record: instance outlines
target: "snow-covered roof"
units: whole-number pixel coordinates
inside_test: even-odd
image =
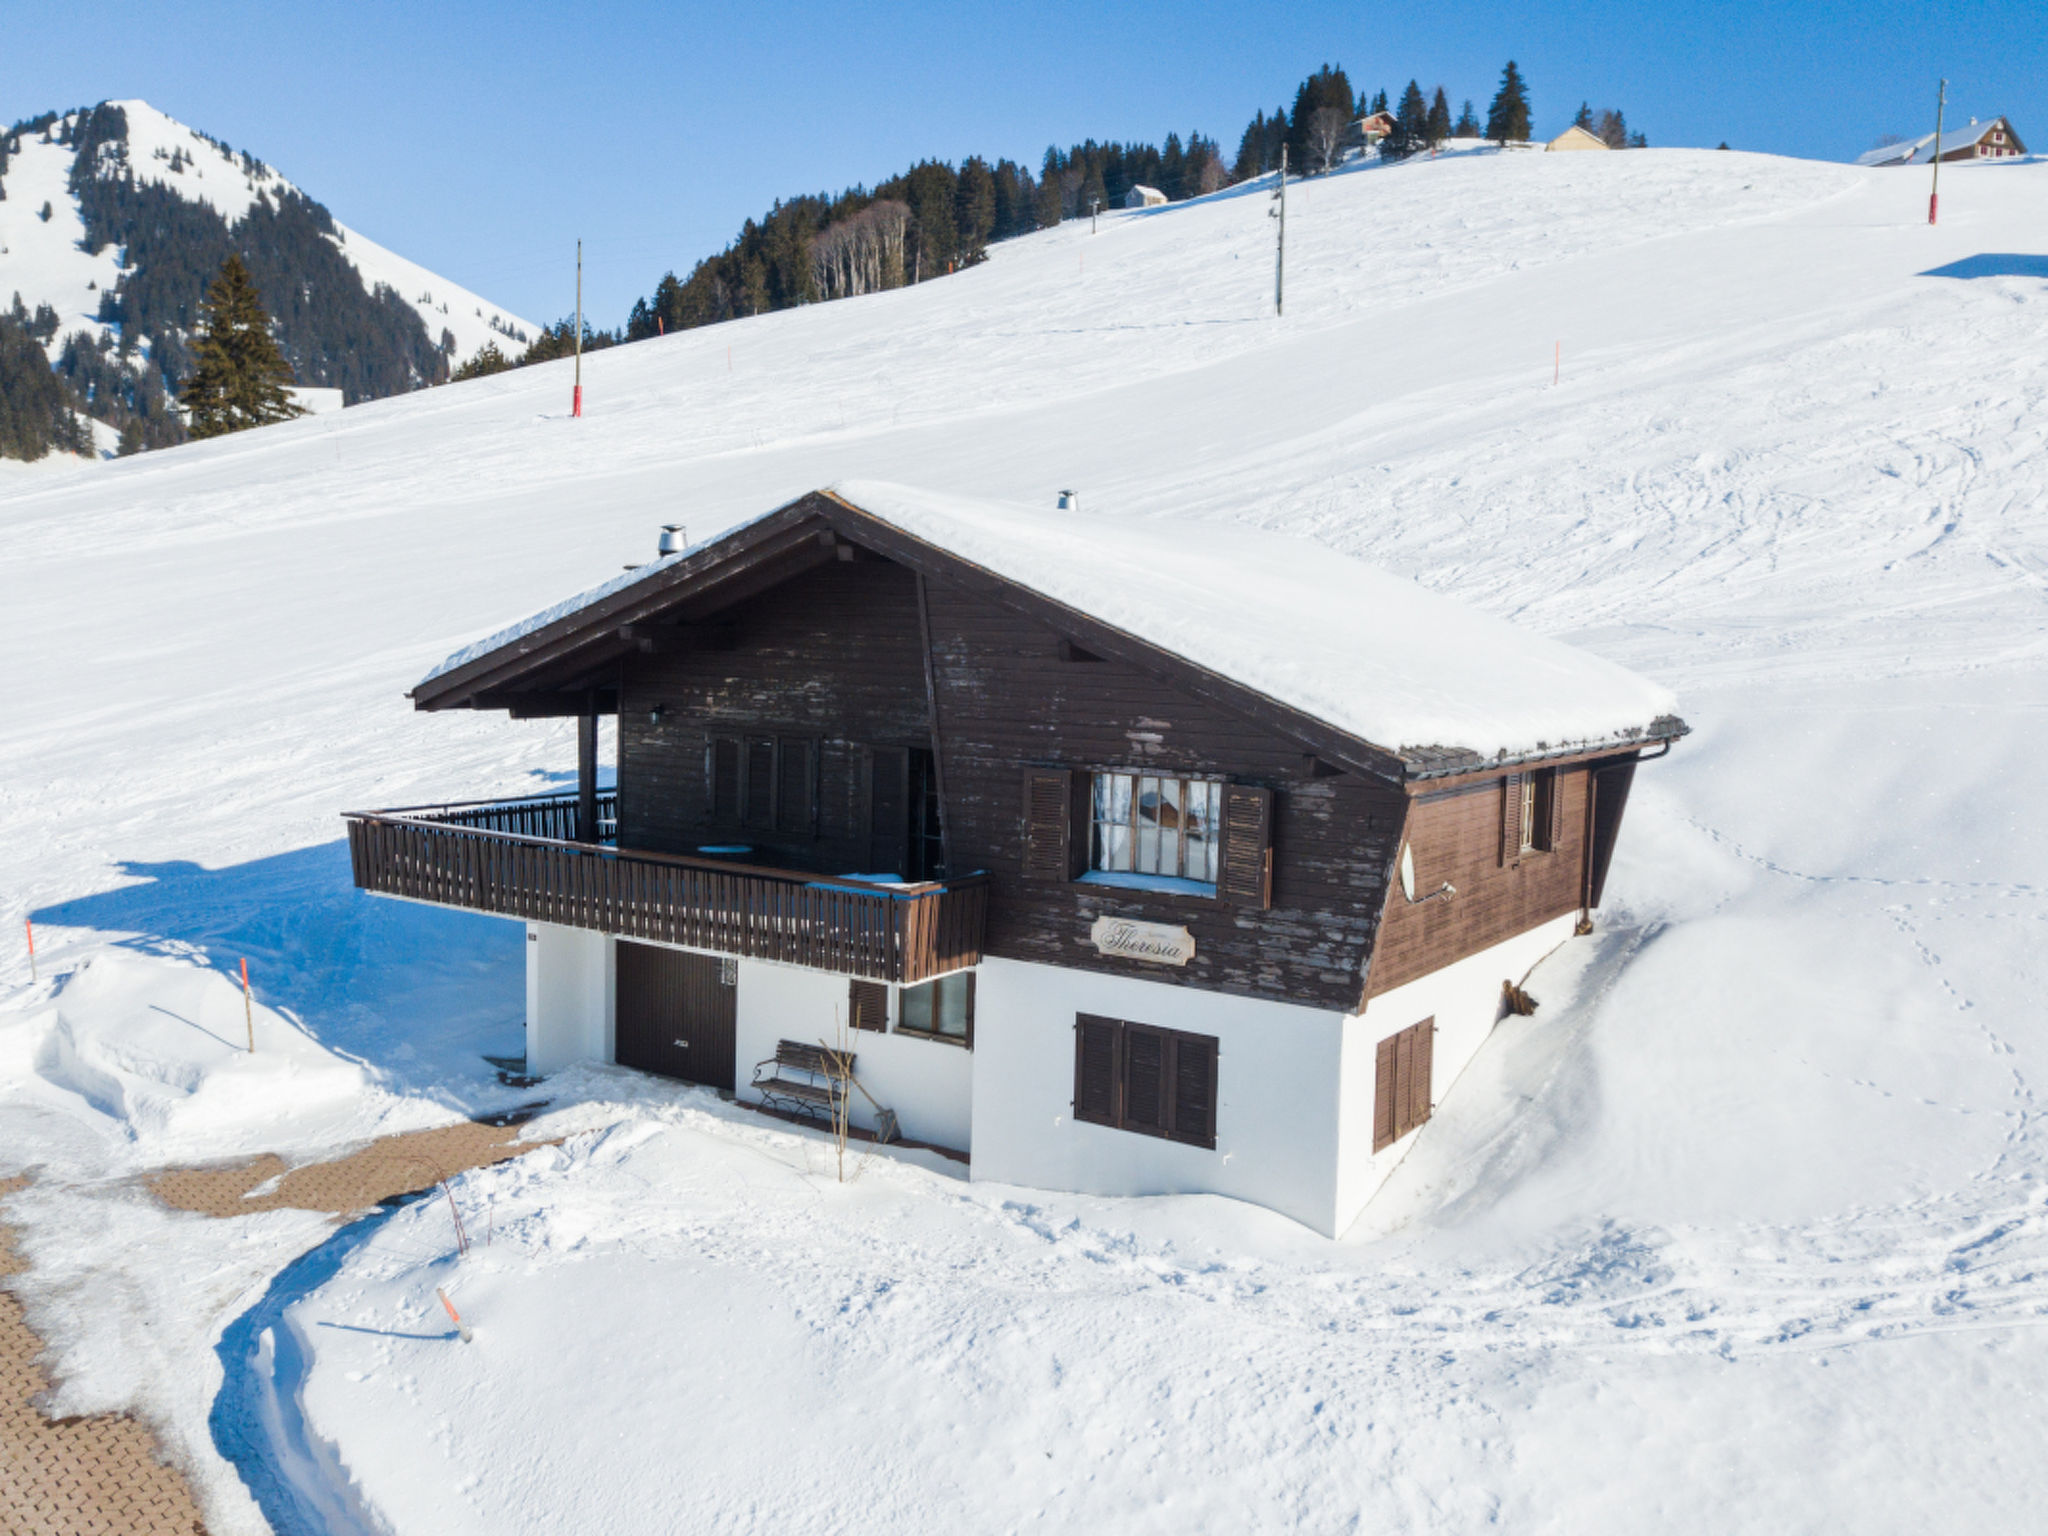
[[[1914,140],[1880,146],[1857,157],[1857,165],[1880,166],[1929,163],[1933,157],[1936,135],[1930,132]],[[1982,141],[1995,126],[2009,126],[2002,116],[1955,127],[1945,127],[1940,135],[1941,152],[1945,156],[1955,151],[1973,146]]]
[[[1202,668],[1345,735],[1415,761],[1443,762],[1443,748],[1485,759],[1520,758],[1643,736],[1676,708],[1669,690],[1585,651],[1523,629],[1317,543],[1236,525],[1077,512],[936,493],[885,482],[852,481],[831,488],[838,501],[958,561]],[[422,681],[432,681],[664,574],[702,550],[744,535],[752,522],[684,553],[627,572],[453,654]]]

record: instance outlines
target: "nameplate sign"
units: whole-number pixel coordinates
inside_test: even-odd
[[[1195,955],[1194,939],[1187,928],[1100,915],[1094,922],[1089,936],[1102,955],[1161,964],[1186,965]]]

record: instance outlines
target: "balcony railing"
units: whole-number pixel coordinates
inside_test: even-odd
[[[880,980],[911,983],[979,962],[987,898],[986,877],[895,885],[574,842],[575,795],[514,802],[481,803],[346,814],[355,884],[367,891]],[[616,795],[599,796],[600,830],[615,824]]]

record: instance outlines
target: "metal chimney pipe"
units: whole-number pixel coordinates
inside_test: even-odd
[[[1058,506],[1060,510],[1079,511],[1079,500],[1077,491],[1062,489],[1059,494]]]
[[[664,557],[679,553],[688,547],[686,526],[681,524],[662,525],[658,546],[658,555]]]

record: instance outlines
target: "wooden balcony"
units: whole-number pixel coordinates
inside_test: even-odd
[[[911,983],[978,963],[987,902],[986,876],[899,886],[573,841],[578,797],[567,795],[512,802],[462,804],[346,814],[354,881],[363,890],[495,914],[803,966],[868,979]],[[600,835],[616,822],[616,795],[604,794],[596,801]]]

